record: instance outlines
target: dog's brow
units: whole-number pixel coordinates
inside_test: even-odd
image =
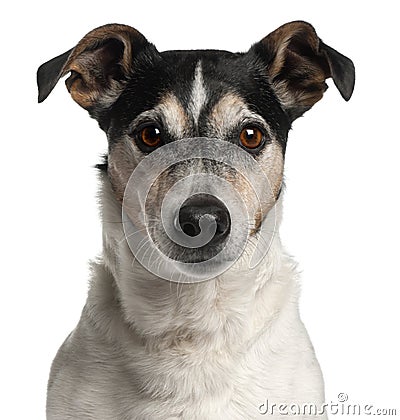
[[[266,129],[269,133],[270,128],[264,119],[258,114],[250,110],[245,101],[237,94],[233,92],[229,92],[220,99],[214,106],[209,116],[209,122],[217,131],[216,135],[223,138],[231,129],[247,122],[252,123],[256,122]]]
[[[189,129],[189,124],[187,116],[182,105],[176,96],[171,93],[164,95],[158,104],[153,109],[145,111],[137,116],[132,123],[130,127],[134,128],[143,123],[154,121],[161,121],[163,125],[173,137],[180,138],[185,136]]]

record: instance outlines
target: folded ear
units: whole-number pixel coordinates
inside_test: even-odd
[[[250,51],[254,52],[266,65],[266,70],[273,88],[282,105],[292,120],[300,116],[322,98],[324,92],[327,88],[326,79],[331,77],[342,96],[346,101],[350,99],[353,91],[355,80],[355,69],[352,61],[332,48],[322,42],[311,25],[301,21],[295,21],[282,26],[254,45]]]
[[[98,105],[103,106],[108,105],[117,99],[131,70],[134,57],[149,44],[143,35],[130,26],[115,24],[110,24],[95,29],[87,34],[74,48],[40,66],[37,73],[37,80],[39,92],[39,102],[44,101],[52,91],[60,78],[71,72],[70,76],[66,81],[67,88],[74,100],[86,110]]]

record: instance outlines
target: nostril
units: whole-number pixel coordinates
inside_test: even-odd
[[[178,221],[179,225],[183,232],[190,237],[194,237],[200,234],[201,230],[199,222],[200,217],[199,212],[197,208],[192,206],[184,206],[180,208]]]
[[[200,234],[200,228],[198,224],[189,222],[184,222],[180,223],[182,231],[187,235],[191,237],[194,237]]]

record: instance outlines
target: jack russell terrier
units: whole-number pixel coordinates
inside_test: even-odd
[[[61,346],[53,362],[48,386],[47,415],[48,420],[221,419],[291,418],[276,409],[280,406],[312,404],[319,408],[324,405],[324,389],[321,371],[298,309],[298,277],[295,264],[282,248],[278,232],[282,198],[284,160],[288,133],[294,121],[321,99],[327,87],[326,79],[331,78],[344,100],[349,100],[354,89],[355,73],[352,61],[321,41],[311,25],[301,20],[282,25],[242,54],[213,50],[171,51],[159,52],[138,30],[126,25],[110,24],[92,30],[72,49],[42,65],[38,71],[39,102],[45,101],[61,77],[70,74],[65,84],[72,98],[96,120],[108,138],[108,153],[99,167],[104,244],[101,258],[93,263],[90,291],[78,325]],[[130,246],[124,219],[138,225],[141,215],[147,216],[145,240]],[[185,267],[202,267],[188,281],[174,276],[175,263]],[[230,162],[230,149],[244,171],[256,164],[263,174],[248,178]],[[163,202],[173,187],[177,205],[168,205],[173,222],[163,220]],[[268,242],[267,250],[251,268],[247,259],[262,240]],[[239,236],[233,233],[245,225],[247,240],[241,248],[236,246]],[[207,240],[192,246],[182,239],[197,240],[209,227],[212,231]],[[296,416],[303,419],[326,418],[324,410]],[[245,220],[233,215],[240,200],[247,210]],[[269,224],[274,234],[266,240],[260,232]],[[172,240],[167,230],[181,234],[182,242]],[[139,252],[143,243],[152,244],[151,252]],[[145,204],[135,194],[141,189],[145,190]],[[190,178],[195,188],[189,187],[178,183]],[[264,412],[266,399],[276,412]],[[230,187],[237,193],[224,195],[221,191]],[[224,251],[227,264],[215,257]]]

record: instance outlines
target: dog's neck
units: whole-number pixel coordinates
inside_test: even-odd
[[[92,317],[106,316],[110,325],[109,334],[121,333],[121,329],[111,325],[116,322],[125,324],[125,333],[132,334],[150,348],[173,348],[206,352],[228,348],[232,351],[253,340],[274,322],[285,317],[284,313],[297,311],[297,284],[294,264],[287,255],[283,252],[278,233],[274,237],[265,259],[252,271],[241,258],[226,272],[214,279],[198,283],[188,284],[176,283],[158,278],[147,271],[133,256],[126,241],[122,224],[122,206],[115,200],[107,177],[102,174],[101,205],[103,224],[103,255],[102,262],[94,265],[96,271],[95,280],[91,286],[87,308]],[[99,296],[107,296],[107,302],[99,303]],[[107,315],[95,311],[110,311]],[[91,302],[96,302],[96,308],[91,306]]]

